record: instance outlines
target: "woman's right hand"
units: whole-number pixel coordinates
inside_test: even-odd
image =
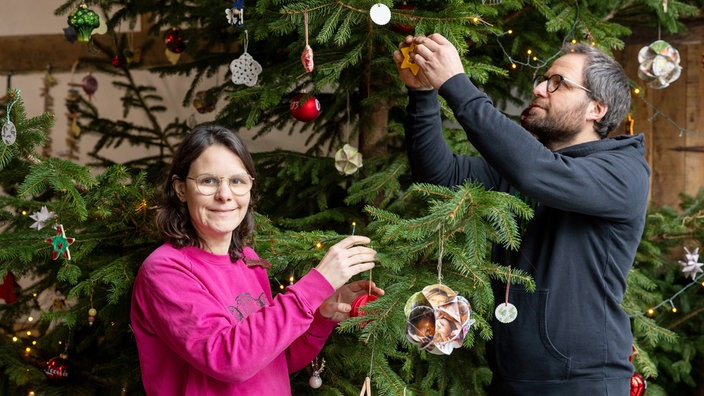
[[[372,269],[375,265],[376,253],[374,249],[362,245],[368,244],[372,241],[367,237],[363,236],[349,236],[329,248],[325,255],[316,268],[336,290],[341,287],[356,274]]]

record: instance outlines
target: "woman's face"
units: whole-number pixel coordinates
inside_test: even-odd
[[[216,254],[227,254],[231,239],[232,233],[240,224],[246,215],[251,196],[251,190],[241,195],[234,195],[229,186],[229,181],[232,176],[246,174],[247,170],[239,157],[229,149],[222,145],[217,144],[207,148],[191,165],[186,180],[174,180],[174,187],[179,199],[187,204],[191,221],[198,235],[205,243],[205,248]],[[195,179],[203,175],[212,175],[211,181],[219,181],[219,185],[214,195],[203,195],[197,188]]]

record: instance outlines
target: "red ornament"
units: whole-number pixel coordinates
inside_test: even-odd
[[[174,53],[182,53],[185,49],[186,45],[186,41],[182,39],[180,35],[180,31],[176,28],[172,28],[166,33],[164,38],[166,46],[168,50]]]
[[[351,311],[350,316],[355,317],[361,316],[364,314],[358,309],[361,307],[372,301],[377,301],[378,297],[374,295],[366,294],[367,295],[362,295],[356,298],[351,305]]]
[[[647,383],[645,379],[642,375],[638,373],[634,373],[631,378],[630,389],[630,396],[641,396],[644,394],[647,387]]]
[[[399,23],[395,23],[390,26],[395,32],[406,35],[412,34],[414,30],[414,26],[409,24]],[[413,11],[415,7],[408,5],[405,1],[403,3],[394,7],[394,9],[406,11]]]
[[[62,380],[68,378],[69,372],[68,368],[69,368],[68,360],[66,355],[62,354],[53,358],[48,361],[44,372],[49,379],[54,380]]]
[[[315,119],[320,115],[321,109],[321,105],[317,98],[311,96],[303,103],[301,103],[301,99],[305,96],[302,92],[301,94],[296,95],[290,103],[290,112],[293,117],[300,121],[307,122],[313,121]]]
[[[116,68],[118,68],[120,65],[120,59],[118,55],[116,54],[115,54],[112,59],[112,65]]]

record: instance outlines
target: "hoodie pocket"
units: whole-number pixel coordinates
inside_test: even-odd
[[[533,293],[528,293],[524,291],[517,291],[511,288],[509,300],[517,307],[518,316],[512,323],[504,324],[495,319],[493,323],[495,363],[501,377],[522,380],[565,380],[570,378],[571,363],[570,359],[558,350],[551,340],[547,330],[547,323],[546,310],[549,292],[544,289],[537,290]],[[562,320],[559,318],[551,318],[551,320]]]

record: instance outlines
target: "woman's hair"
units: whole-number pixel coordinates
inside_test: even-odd
[[[591,91],[591,97],[607,106],[607,111],[603,118],[595,122],[594,128],[601,138],[605,137],[619,125],[625,118],[630,108],[631,100],[629,80],[622,66],[611,57],[595,47],[582,43],[566,44],[562,49],[565,54],[573,53],[586,55],[586,59],[583,78],[585,87]]]
[[[231,130],[222,126],[211,124],[200,124],[193,128],[181,143],[174,155],[171,168],[163,183],[162,201],[156,215],[156,225],[161,234],[176,248],[181,248],[187,246],[194,246],[204,248],[204,241],[199,238],[191,221],[187,205],[179,199],[176,193],[173,181],[177,179],[185,181],[192,163],[209,147],[217,144],[225,146],[240,158],[250,176],[254,179],[251,194],[250,204],[241,223],[233,232],[229,250],[230,257],[234,261],[240,258],[244,247],[254,228],[253,204],[255,200],[256,186],[256,177],[254,163],[248,149],[236,134]]]

